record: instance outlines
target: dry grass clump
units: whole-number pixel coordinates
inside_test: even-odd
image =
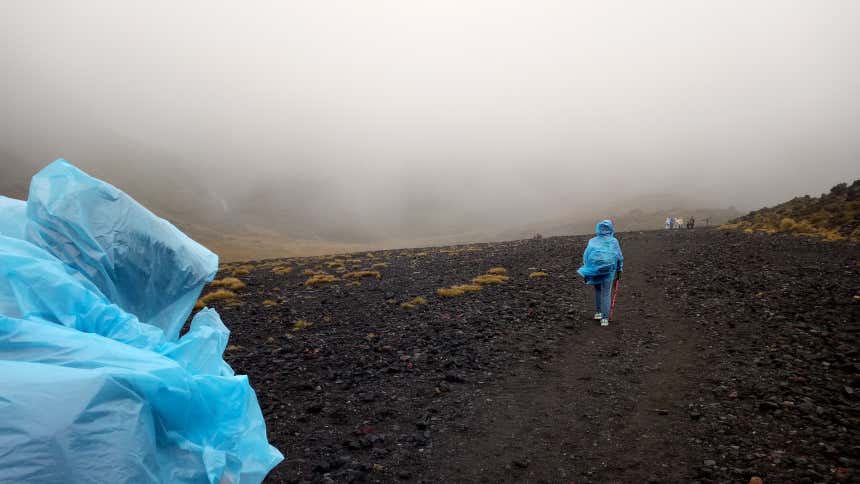
[[[236,297],[236,294],[232,291],[225,289],[219,289],[209,293],[200,298],[200,299],[204,304],[212,301],[221,300],[232,299]]]
[[[805,220],[796,221],[789,217],[780,220],[779,231],[804,235],[822,238],[829,241],[842,240],[847,238],[836,229],[817,226],[812,222]]]
[[[254,269],[254,266],[249,264],[245,264],[237,267],[232,270],[232,275],[234,276],[247,275]]]
[[[511,278],[503,275],[495,274],[484,274],[471,279],[475,284],[486,285],[497,284],[501,284],[509,280]]]
[[[236,294],[230,290],[224,289],[219,289],[206,294],[197,300],[195,305],[195,309],[201,309],[209,303],[213,301],[222,300],[231,300],[236,298]]]
[[[293,323],[292,331],[298,331],[303,330],[313,325],[313,323],[303,319],[299,319]]]
[[[241,289],[247,286],[246,284],[237,278],[233,277],[225,277],[225,278],[213,280],[209,285],[213,287],[224,287],[228,289],[235,290]]]
[[[277,267],[273,267],[272,272],[278,275],[285,275],[289,274],[294,271],[294,267],[290,266],[281,266]]]
[[[378,278],[382,277],[378,271],[362,270],[358,271],[351,272],[344,274],[344,278],[353,279],[357,279],[365,277],[373,277]]]
[[[380,263],[376,263],[371,266],[372,269],[378,269],[387,267],[389,265],[386,263],[382,262]]]
[[[446,288],[441,288],[436,290],[436,294],[443,297],[453,297],[461,295],[467,292],[475,292],[481,290],[481,285],[476,285],[465,284],[463,285],[457,285]]]
[[[805,220],[795,221],[793,218],[788,217],[781,219],[778,230],[785,232],[804,234],[811,234],[817,231],[816,229],[809,221]]]
[[[326,266],[330,268],[343,268],[344,264],[342,260],[334,260],[336,261],[328,262],[327,261]]]
[[[440,288],[436,290],[436,295],[443,297],[453,297],[458,296],[464,294],[464,291],[455,287],[451,287],[447,288]]]
[[[346,286],[361,286],[361,282],[359,281],[354,281],[347,283]]]
[[[312,269],[303,269],[302,274],[306,276],[324,275],[327,274],[323,271]]]
[[[313,286],[324,283],[331,283],[339,281],[340,279],[334,276],[326,274],[316,274],[309,278],[305,283],[306,286]]]
[[[453,286],[453,287],[458,288],[464,291],[465,292],[476,292],[481,290],[481,286],[480,285],[468,284],[464,284],[462,285]]]
[[[424,297],[418,296],[407,302],[401,303],[401,307],[405,309],[413,309],[418,306],[427,304],[427,300]]]
[[[424,257],[429,255],[429,253],[427,252],[419,252],[414,254],[413,253],[413,257]]]
[[[487,272],[488,274],[501,275],[505,275],[507,274],[507,270],[505,268],[501,267],[492,267],[494,268],[490,268]]]
[[[263,305],[268,307],[275,306],[279,304],[278,302],[270,299],[267,299],[262,302]]]
[[[548,276],[548,273],[547,273],[543,271],[538,271],[530,273],[529,277],[532,278],[544,278]]]

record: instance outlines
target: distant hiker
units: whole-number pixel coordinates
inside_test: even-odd
[[[687,227],[689,229],[693,229],[695,226],[695,218],[691,216],[689,219]]]
[[[665,228],[667,229],[671,229],[672,227],[672,217],[667,217],[665,223]]]
[[[683,228],[684,224],[684,219],[679,217],[679,218],[676,219],[676,228],[679,229]]]
[[[612,284],[617,275],[623,270],[623,256],[618,241],[614,236],[614,226],[610,220],[603,220],[596,225],[596,236],[590,239],[583,254],[583,265],[578,269],[578,273],[585,279],[585,283],[594,286],[594,291],[596,312],[594,316],[594,320],[600,320],[602,326],[608,326],[610,311]]]

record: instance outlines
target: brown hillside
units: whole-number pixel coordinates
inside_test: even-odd
[[[843,183],[834,186],[829,193],[816,197],[805,196],[796,198],[773,207],[763,208],[731,221],[722,228],[771,233],[784,232],[824,238],[828,240],[839,240],[843,239],[860,240],[860,180],[856,180],[850,185]]]

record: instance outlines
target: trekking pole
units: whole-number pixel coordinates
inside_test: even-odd
[[[609,316],[609,320],[612,321],[612,316],[614,312],[618,290],[620,286],[620,276],[619,276],[617,277],[616,277],[614,290],[612,298],[610,311]]]

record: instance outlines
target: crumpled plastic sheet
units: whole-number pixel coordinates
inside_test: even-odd
[[[116,188],[89,176],[63,160],[56,160],[33,177],[27,202],[0,197],[0,464],[0,482],[32,483],[104,482],[257,483],[284,457],[267,441],[265,424],[256,396],[246,376],[236,375],[222,357],[230,333],[215,310],[207,308],[194,314],[189,331],[180,338],[179,333],[203,287],[217,272],[217,256]]]
[[[0,235],[19,238],[23,238],[24,234],[26,217],[26,202],[10,198],[0,195]]]

